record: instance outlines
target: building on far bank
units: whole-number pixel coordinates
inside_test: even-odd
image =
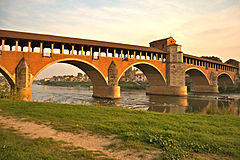
[[[120,81],[125,81],[140,82],[146,82],[147,80],[147,79],[143,72],[142,72],[138,69],[131,68],[125,72],[120,79]]]
[[[47,82],[47,81],[52,82],[82,82],[82,81],[86,82],[90,81],[89,77],[85,74],[79,73],[78,74],[76,77],[72,75],[56,76],[54,76],[50,78],[46,78],[42,79],[42,81]]]

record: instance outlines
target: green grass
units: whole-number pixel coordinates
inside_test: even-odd
[[[98,106],[87,106],[45,103],[30,102],[18,101],[0,100],[0,108],[2,111],[0,114],[27,118],[39,122],[49,121],[55,129],[65,131],[78,133],[84,130],[94,133],[99,133],[105,135],[114,134],[123,141],[119,144],[124,148],[140,148],[154,147],[154,148],[163,150],[162,159],[181,159],[185,157],[191,157],[197,154],[215,154],[221,157],[230,157],[234,159],[240,159],[240,117],[229,115],[215,115],[193,114],[167,114],[143,111],[136,111],[124,109]]]
[[[121,89],[146,89],[146,83],[141,83],[139,84],[135,82],[119,82],[119,85]]]
[[[240,93],[240,84],[237,86],[219,86],[219,92],[222,93]]]
[[[57,86],[68,86],[66,87],[73,86],[90,86],[94,85],[90,82],[52,82],[48,81],[46,82],[42,82],[40,83],[44,85]]]
[[[41,82],[42,85],[58,86],[67,86],[65,87],[74,86],[72,87],[77,86],[93,86],[92,82],[52,82],[46,81],[48,82]],[[135,82],[119,82],[119,87],[120,85],[121,89],[146,89],[146,83],[143,83],[139,84]]]
[[[86,151],[82,149],[77,147],[63,146],[63,142],[56,142],[50,139],[43,138],[33,139],[28,138],[14,134],[13,131],[1,128],[1,125],[0,128],[0,159],[3,160],[79,160],[77,159],[86,160],[105,159],[107,158],[102,158],[98,157],[99,153],[95,153],[88,151]]]

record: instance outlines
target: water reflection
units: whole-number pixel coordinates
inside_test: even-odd
[[[229,114],[240,115],[240,100],[236,101],[223,101],[215,98],[223,95],[201,94],[191,94],[187,97],[160,96],[158,95],[146,95],[145,90],[129,90],[121,91],[121,99],[114,100],[106,99],[92,98],[92,89],[84,87],[67,87],[49,86],[33,85],[32,87],[32,96],[33,100],[38,101],[45,101],[61,103],[75,104],[90,105],[90,104],[108,106],[115,107],[119,107],[132,109],[153,111],[165,113],[193,113],[216,114]],[[240,98],[240,94],[231,95],[231,96]]]

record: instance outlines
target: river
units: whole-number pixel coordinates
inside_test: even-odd
[[[68,87],[50,86],[38,85],[34,84],[31,86],[32,90],[32,98],[34,101],[45,102],[51,102],[72,104],[91,105],[97,105],[115,107],[119,107],[140,110],[146,110],[159,112],[166,113],[189,113],[194,112],[194,113],[217,114],[231,114],[235,115],[240,116],[240,94],[195,94],[191,93],[186,97],[165,96],[153,95],[146,95],[146,90],[125,90],[121,91],[121,99],[112,100],[108,99],[104,99],[96,98],[92,97],[92,89],[85,87]],[[229,96],[233,97],[238,98],[238,100],[228,101],[218,100],[217,98],[222,96]]]

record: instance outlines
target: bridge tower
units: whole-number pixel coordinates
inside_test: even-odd
[[[187,88],[185,85],[185,65],[183,61],[183,54],[181,51],[181,45],[173,44],[171,44],[167,46],[167,50],[168,54],[166,60],[166,77],[167,87],[171,95],[186,96],[187,94]]]
[[[172,95],[181,96],[187,96],[187,88],[185,85],[185,65],[183,61],[183,54],[181,51],[181,46],[176,44],[176,41],[171,37],[168,38],[156,41],[150,43],[150,47],[154,47],[168,52],[166,59],[166,60],[167,61],[162,63],[166,63],[166,85],[164,86],[150,86],[150,87],[147,93],[150,94]]]

